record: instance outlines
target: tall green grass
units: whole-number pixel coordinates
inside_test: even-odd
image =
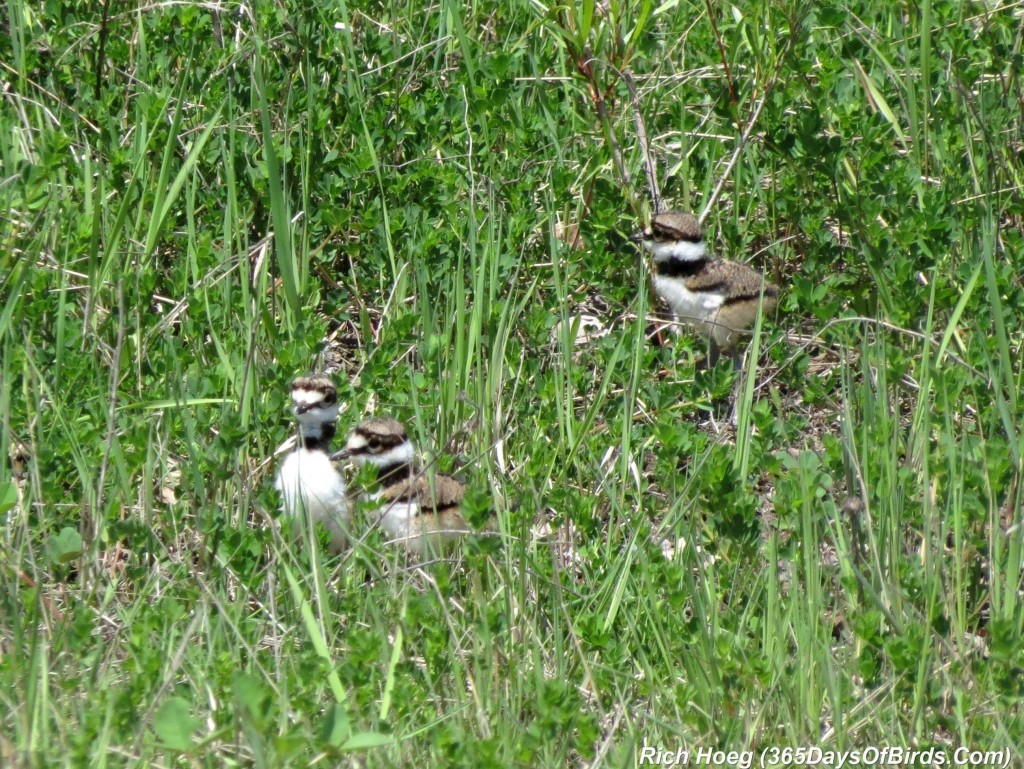
[[[131,9],[10,2],[0,50],[6,84],[0,122],[0,449],[24,443],[34,455],[23,478],[0,471],[0,765],[11,766],[632,766],[644,745],[732,750],[816,746],[829,751],[888,745],[1021,751],[1021,333],[1021,95],[1017,8],[927,2],[913,13],[883,4],[621,3],[538,4],[155,6]],[[295,375],[329,365],[342,393],[342,428],[373,412],[401,417],[437,468],[466,477],[470,513],[500,510],[501,536],[472,538],[443,560],[418,569],[359,517],[359,545],[333,560],[312,539],[298,548],[277,522],[273,455],[291,433],[286,384]],[[693,370],[704,343],[685,332],[658,348],[646,339],[656,307],[641,256],[625,238],[654,207],[644,167],[650,157],[663,204],[710,212],[704,228],[717,253],[751,262],[784,289],[780,310],[752,329],[745,372]],[[580,315],[597,315],[603,331],[579,345]],[[583,248],[564,242],[556,225],[579,225]]]

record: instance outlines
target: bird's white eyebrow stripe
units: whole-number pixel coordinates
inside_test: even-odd
[[[299,404],[307,405],[319,403],[324,400],[324,394],[318,391],[302,389],[297,389],[292,392],[292,397],[293,401]]]

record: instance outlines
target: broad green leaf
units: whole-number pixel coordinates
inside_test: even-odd
[[[71,562],[80,556],[83,550],[83,542],[80,534],[77,530],[70,527],[65,527],[56,535],[51,535],[45,540],[44,547],[47,556],[54,564],[63,564]]]
[[[161,743],[170,749],[186,752],[191,750],[194,745],[193,735],[202,723],[190,715],[190,707],[185,700],[175,697],[170,697],[161,704],[154,714],[152,724],[153,729]]]
[[[12,482],[0,483],[0,514],[5,513],[16,506],[18,497],[16,485]]]

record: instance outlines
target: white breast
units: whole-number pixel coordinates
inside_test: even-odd
[[[695,293],[689,290],[682,279],[655,275],[653,280],[656,291],[667,303],[679,320],[694,322],[714,320],[724,300],[724,295],[720,293],[706,292]]]
[[[282,510],[287,516],[300,517],[304,511],[312,522],[321,522],[331,535],[332,548],[339,549],[344,546],[350,513],[344,480],[331,462],[326,453],[299,448],[286,457],[280,468],[275,485],[282,496]]]
[[[380,493],[372,495],[373,499],[380,501],[382,505],[378,513],[380,524],[391,540],[403,543],[408,553],[421,558],[428,553],[439,553],[446,543],[459,540],[465,533],[466,525],[459,515],[447,520],[430,512],[425,513],[416,501],[400,501],[389,504],[380,499]]]
[[[371,497],[382,504],[379,511],[380,525],[393,539],[405,539],[414,534],[419,532],[419,523],[420,505],[414,501],[398,501],[390,503],[380,498],[379,491]]]

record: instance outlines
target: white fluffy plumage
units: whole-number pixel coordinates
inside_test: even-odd
[[[286,457],[280,468],[275,485],[282,497],[282,509],[285,515],[296,517],[306,516],[310,523],[321,522],[329,534],[332,550],[339,553],[346,546],[351,515],[345,482],[327,454],[323,451],[298,448]]]

